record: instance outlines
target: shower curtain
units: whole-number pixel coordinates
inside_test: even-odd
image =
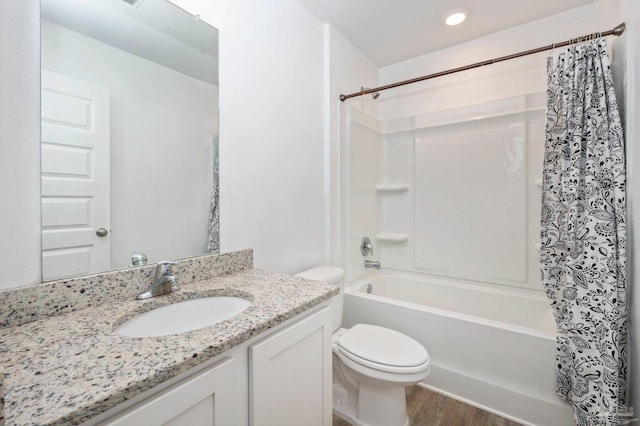
[[[541,268],[543,284],[551,303],[557,326],[556,377],[557,393],[572,404],[577,425],[619,425],[630,414],[627,410],[627,306],[625,268],[626,251],[625,198],[625,165],[623,132],[615,97],[606,40],[601,39],[573,46],[556,59],[548,59],[547,120],[543,180],[541,231]]]
[[[210,211],[208,227],[207,253],[219,253],[220,248],[219,229],[219,163],[218,156],[216,156],[214,162],[213,183],[210,207]]]

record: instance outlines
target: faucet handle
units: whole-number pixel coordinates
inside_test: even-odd
[[[159,276],[158,277],[167,275],[171,274],[171,266],[175,264],[177,262],[167,260],[163,260],[158,262],[156,268],[156,276]]]
[[[148,261],[147,256],[143,253],[137,252],[133,252],[131,256],[131,263],[129,266],[133,267],[146,265]]]
[[[369,237],[365,236],[362,239],[360,247],[361,252],[363,256],[368,256],[369,254],[373,254],[373,246]]]

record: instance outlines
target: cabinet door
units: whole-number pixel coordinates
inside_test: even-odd
[[[155,426],[159,425],[182,426],[202,426],[207,425],[226,426],[234,424],[234,367],[232,358],[225,358],[215,365],[192,377],[167,389],[159,394],[144,401],[112,419],[105,422],[104,425],[131,426]]]
[[[332,421],[332,408],[331,385],[332,375],[331,322],[331,308],[327,307],[306,317],[290,326],[250,346],[249,352],[250,362],[250,424],[254,426],[330,426]]]

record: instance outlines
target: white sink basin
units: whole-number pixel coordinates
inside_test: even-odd
[[[252,304],[248,300],[237,297],[209,297],[190,300],[172,304],[143,313],[126,322],[114,331],[119,334],[130,337],[154,337],[181,333],[205,327],[228,319],[246,310]]]

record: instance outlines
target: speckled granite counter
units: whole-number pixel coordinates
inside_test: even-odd
[[[129,300],[149,287],[155,271],[155,264],[150,264],[145,266],[131,268],[90,275],[67,278],[35,285],[0,291],[0,328],[20,325],[43,318],[59,315],[119,300]],[[248,249],[216,254],[211,254],[178,260],[171,270],[177,277],[179,286],[205,280],[218,276],[236,273],[253,267],[253,250]]]
[[[0,330],[0,363],[5,369],[4,385],[5,399],[4,413],[6,425],[77,424],[125,401],[305,311],[338,293],[338,286],[312,282],[289,276],[249,269],[232,275],[217,277],[188,284],[176,293],[144,301],[120,300]],[[252,300],[252,305],[244,312],[224,322],[197,330],[176,335],[148,338],[128,338],[114,333],[114,328],[139,313],[177,301],[214,295],[240,296]]]

